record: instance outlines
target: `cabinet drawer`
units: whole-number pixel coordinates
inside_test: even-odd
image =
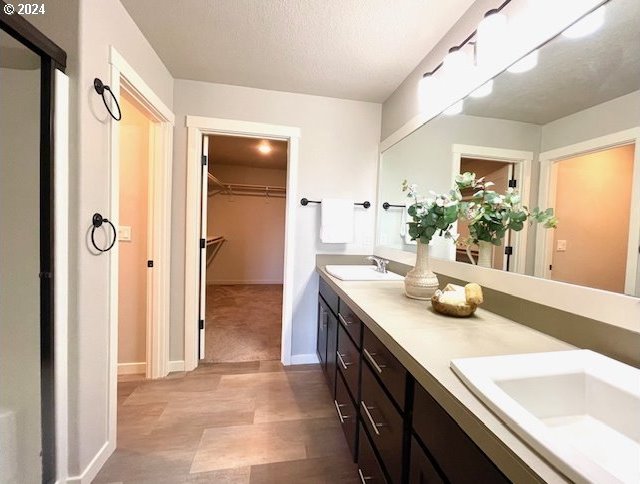
[[[412,436],[411,441],[410,471],[409,480],[409,484],[444,484],[444,481],[436,470],[433,464],[421,446],[416,439]]]
[[[405,397],[406,375],[406,370],[403,366],[368,328],[364,330],[363,353],[363,359],[368,361],[371,367],[383,383],[388,392],[390,393],[400,409],[404,409]]]
[[[325,280],[321,276],[319,279],[319,292],[322,297],[326,303],[333,313],[337,315],[339,303],[339,299],[337,295]]]
[[[414,431],[433,457],[448,480],[457,483],[505,483],[510,482],[492,462],[475,444],[448,414],[423,387],[416,383],[413,411],[413,421]]]
[[[403,424],[403,419],[367,365],[362,365],[362,385],[361,392],[360,413],[363,424],[369,432],[373,443],[381,457],[382,463],[393,483],[401,483],[402,470]]]
[[[387,481],[381,466],[376,456],[368,437],[366,435],[361,424],[359,430],[360,439],[358,453],[358,471],[361,482],[365,484],[385,484]]]
[[[363,325],[361,321],[344,301],[340,300],[339,307],[339,313],[338,313],[340,321],[352,339],[358,349],[361,347],[361,334]]]
[[[341,376],[336,376],[336,396],[334,402],[337,413],[341,423],[342,428],[353,458],[355,459],[357,454],[357,435],[358,425],[356,408],[353,403],[347,391],[345,383]]]
[[[327,344],[328,324],[329,309],[321,298],[319,297],[318,308],[317,344],[317,353],[321,367],[326,371]]]
[[[343,326],[339,323],[338,328],[338,339],[337,366],[339,370],[345,378],[346,384],[354,402],[358,402],[359,396],[360,359],[360,355],[358,350],[351,340]]]

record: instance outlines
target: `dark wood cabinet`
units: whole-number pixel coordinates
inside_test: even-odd
[[[334,404],[344,433],[354,461],[357,455],[358,425],[358,415],[357,408],[347,390],[346,383],[339,372],[336,377],[336,395],[334,400]]]
[[[360,412],[364,427],[368,430],[370,437],[382,460],[382,464],[393,483],[400,483],[402,479],[403,447],[403,418],[387,395],[369,367],[364,364],[362,373]]]
[[[455,483],[505,483],[510,482],[475,444],[457,424],[455,420],[444,410],[426,390],[416,383],[415,390],[413,421],[413,426],[415,433],[432,456],[448,480]]]
[[[379,461],[375,454],[375,452],[371,443],[362,426],[359,427],[360,443],[358,453],[358,471],[361,482],[367,484],[385,484],[388,482],[385,476]]]
[[[320,365],[326,372],[327,344],[328,320],[329,310],[326,304],[322,298],[319,298],[318,307],[317,343],[316,348],[317,353]]]
[[[445,482],[440,474],[435,468],[433,463],[425,451],[416,439],[412,436],[411,440],[410,461],[409,484],[444,484]]]
[[[389,483],[393,484],[458,483],[505,483],[509,481],[426,390],[421,387],[392,353],[337,295],[326,281],[320,278],[317,353],[326,375],[339,419],[352,455],[357,458],[360,481],[366,484]]]
[[[384,344],[367,328],[364,331],[363,344],[363,358],[375,373],[400,409],[403,409],[405,405],[405,393],[406,377],[407,373],[404,367]]]

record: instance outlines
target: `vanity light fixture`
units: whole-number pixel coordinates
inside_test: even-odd
[[[263,154],[267,154],[271,153],[272,149],[271,145],[266,141],[262,141],[258,146],[258,151]]]
[[[491,79],[484,84],[482,85],[471,93],[470,96],[474,98],[481,98],[490,95],[493,89],[493,83],[494,83],[493,79]]]
[[[452,47],[444,58],[443,63],[444,63],[444,67],[457,74],[461,74],[472,66],[472,60],[468,54],[462,50],[462,47]]]
[[[539,54],[537,49],[515,63],[507,69],[508,72],[513,73],[521,73],[526,72],[536,67],[538,63]]]
[[[498,62],[503,55],[504,50],[503,47],[508,31],[507,26],[507,16],[501,13],[499,9],[492,9],[487,12],[477,28],[476,45],[476,60],[477,64],[482,65],[492,64]]]
[[[464,104],[462,99],[443,111],[444,116],[445,115],[449,115],[447,116],[456,115],[462,113]]]
[[[586,36],[596,31],[604,24],[605,14],[605,7],[604,5],[590,13],[563,31],[562,35],[567,38],[574,39]]]

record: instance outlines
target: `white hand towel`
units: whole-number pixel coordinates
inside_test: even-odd
[[[354,201],[342,199],[322,199],[321,208],[321,221],[320,238],[323,243],[352,243],[354,238]]]

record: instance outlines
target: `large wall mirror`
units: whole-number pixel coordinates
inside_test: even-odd
[[[527,207],[553,208],[558,221],[556,229],[525,223],[522,231],[507,231],[500,243],[493,243],[489,267],[599,289],[640,296],[639,248],[640,244],[640,72],[640,3],[636,0],[611,0],[590,15],[596,19],[591,28],[561,34],[493,79],[489,83],[445,111],[384,152],[381,157],[378,201],[377,246],[415,252],[406,224],[410,219],[405,206],[412,203],[402,190],[403,180],[417,184],[420,194],[448,192],[457,174],[471,172],[494,183],[493,191],[504,193],[515,187]],[[435,236],[431,243],[431,256],[461,263],[476,263],[478,248]],[[458,221],[455,231],[459,241],[468,240],[468,226]],[[473,196],[463,190],[462,197]]]

